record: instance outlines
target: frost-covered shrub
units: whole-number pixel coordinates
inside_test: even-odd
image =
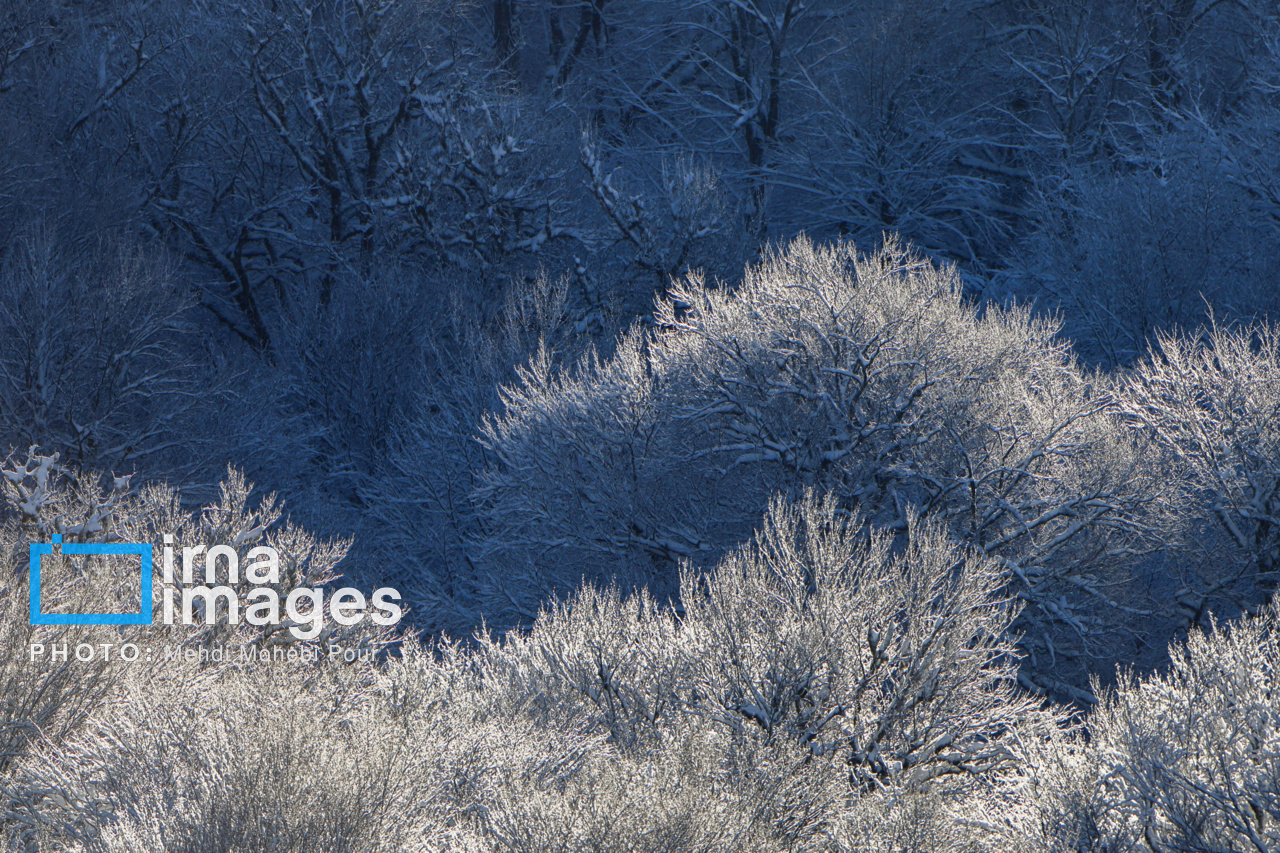
[[[1004,578],[997,560],[951,545],[941,524],[908,517],[905,545],[895,549],[892,535],[877,530],[866,536],[857,518],[844,517],[831,498],[820,501],[808,496],[795,506],[775,500],[753,542],[727,555],[705,580],[687,571],[682,578],[682,634],[678,642],[689,694],[705,697],[692,704],[740,736],[795,739],[816,755],[838,757],[855,785],[872,790],[888,779],[918,785],[947,774],[985,774],[1001,768],[1011,758],[1005,738],[1024,717],[1033,717],[1032,705],[1016,691],[1016,659],[1006,634],[1018,608],[998,594]]]
[[[1251,609],[1272,596],[1280,582],[1280,328],[1270,324],[1227,327],[1215,325],[1203,335],[1161,334],[1144,360],[1124,382],[1119,393],[1122,409],[1168,453],[1180,493],[1178,504],[1188,534],[1174,544],[1183,556],[1181,603],[1189,618],[1197,622],[1210,604],[1226,601],[1231,608]]]
[[[1280,719],[1276,698],[1280,665],[1280,614],[1272,608],[1231,625],[1212,623],[1207,631],[1193,630],[1186,642],[1170,649],[1170,670],[1140,680],[1130,677],[1088,718],[1094,745],[1105,772],[1100,782],[1109,793],[1110,815],[1118,833],[1155,850],[1223,851],[1232,850],[1270,851],[1280,846]]]
[[[837,511],[835,500],[807,497],[795,505],[775,500],[757,536],[704,576],[688,567],[683,575],[682,612],[659,608],[644,590],[623,599],[616,590],[585,589],[541,618],[528,635],[510,634],[504,644],[486,647],[487,676],[516,695],[537,696],[562,719],[604,733],[611,747],[632,758],[695,750],[693,773],[714,766],[733,768],[733,784],[769,790],[772,833],[793,843],[825,833],[848,816],[841,802],[874,797],[882,808],[933,809],[937,825],[956,823],[946,810],[956,803],[1002,789],[1021,752],[1019,737],[1042,737],[1058,723],[1016,691],[1016,661],[1005,632],[1017,609],[998,595],[1004,579],[995,559],[953,546],[938,523],[909,519],[906,546],[895,550],[890,533],[866,534],[858,520]]]
[[[542,275],[511,283],[500,306],[471,304],[456,290],[445,314],[445,328],[432,334],[419,333],[412,342],[390,341],[388,351],[360,359],[373,372],[372,388],[390,388],[384,399],[387,421],[375,427],[383,440],[368,477],[346,475],[329,483],[355,484],[360,523],[368,533],[357,539],[352,557],[359,569],[375,569],[402,591],[412,608],[415,625],[429,633],[445,632],[453,636],[468,636],[486,615],[477,601],[474,566],[479,528],[477,509],[471,497],[487,454],[475,437],[486,415],[499,404],[498,389],[533,352],[573,346],[565,309],[571,281]],[[350,448],[329,431],[322,439],[340,459]],[[331,351],[334,366],[349,363],[339,342]],[[350,410],[352,427],[368,429],[358,406]],[[320,384],[345,375],[346,370],[316,372]],[[408,378],[385,370],[388,360],[413,372]],[[414,317],[431,313],[430,303],[420,302],[413,309]],[[374,323],[367,327],[371,339],[382,332]]]
[[[985,814],[980,803],[965,819],[990,831],[991,849],[1038,851],[1187,851],[1191,853],[1274,850],[1280,842],[1280,724],[1275,697],[1280,651],[1280,615],[1274,607],[1230,625],[1210,619],[1207,629],[1192,629],[1186,640],[1170,646],[1168,669],[1141,677],[1127,670],[1113,690],[1099,691],[1103,699],[1074,731],[1041,730],[1046,736],[1021,739],[1020,758],[1004,808]]]
[[[479,492],[488,561],[479,575],[491,612],[532,615],[538,599],[586,579],[615,578],[623,585],[648,584],[660,598],[675,593],[675,564],[682,559],[707,567],[732,546],[745,541],[774,493],[796,496],[808,486],[830,491],[873,523],[902,531],[911,512],[944,520],[953,535],[1001,561],[1026,601],[1030,649],[1047,664],[1115,648],[1115,626],[1128,618],[1126,560],[1144,544],[1143,505],[1155,492],[1145,461],[1117,421],[1099,380],[1081,371],[1051,325],[1020,310],[977,312],[963,301],[958,278],[891,243],[874,255],[859,258],[850,246],[817,247],[802,241],[749,270],[742,285],[731,292],[690,281],[659,306],[657,331],[631,331],[608,360],[589,358],[572,370],[557,370],[549,359],[534,359],[504,395],[505,409],[486,423],[483,439],[492,456]]]

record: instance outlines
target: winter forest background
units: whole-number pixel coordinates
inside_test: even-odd
[[[1280,849],[1280,406],[1280,10],[1269,0],[11,0],[0,8],[0,542],[10,569],[0,581],[0,835],[13,851],[1258,851]],[[279,646],[287,634],[217,619],[201,629],[28,626],[27,544],[59,532],[70,541],[273,543],[289,557],[284,586],[396,586],[410,609],[399,631],[331,624],[319,640],[376,652],[357,664],[29,662],[29,643],[138,641],[202,649]],[[65,601],[130,593],[111,577],[69,571],[44,582]]]

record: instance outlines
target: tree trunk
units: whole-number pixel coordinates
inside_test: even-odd
[[[518,75],[519,58],[514,36],[514,0],[494,0],[494,21],[493,25],[496,54],[499,66],[513,76]]]

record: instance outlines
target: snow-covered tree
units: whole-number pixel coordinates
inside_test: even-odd
[[[1225,603],[1231,608],[1253,609],[1270,598],[1280,583],[1280,389],[1280,331],[1272,324],[1213,327],[1204,335],[1164,334],[1124,384],[1120,397],[1124,411],[1175,460],[1181,497],[1193,541],[1180,596],[1188,617],[1197,622],[1207,609]]]
[[[1089,717],[1089,724],[1101,774],[1097,783],[1109,792],[1107,821],[1111,834],[1154,851],[1187,850],[1201,852],[1232,850],[1268,853],[1280,846],[1280,719],[1277,715],[1276,691],[1280,670],[1280,621],[1273,607],[1233,625],[1216,624],[1192,632],[1185,643],[1171,648],[1169,670],[1140,679],[1129,678]]]
[[[747,537],[773,494],[825,488],[877,525],[904,531],[911,512],[944,520],[955,537],[1003,562],[1013,591],[1028,603],[1021,622],[1040,666],[1060,669],[1093,653],[1113,655],[1116,628],[1144,610],[1125,564],[1148,540],[1143,507],[1158,491],[1142,453],[1118,421],[1103,383],[1078,368],[1050,325],[1022,310],[978,312],[964,303],[955,274],[893,245],[867,257],[846,246],[819,248],[802,240],[750,270],[740,288],[730,291],[690,281],[659,306],[657,331],[631,331],[609,359],[589,358],[575,368],[557,371],[547,359],[535,359],[504,393],[505,409],[485,425],[484,440],[493,458],[477,496],[485,519],[488,570],[478,577],[494,607],[531,614],[539,597],[586,579],[616,577],[623,585],[649,583],[659,596],[674,593],[675,565],[682,559],[706,565]]]

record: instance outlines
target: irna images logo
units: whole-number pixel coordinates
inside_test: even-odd
[[[164,535],[161,599],[162,625],[213,623],[220,611],[233,626],[242,620],[253,626],[280,625],[288,618],[290,633],[300,640],[313,640],[322,632],[326,611],[337,624],[351,627],[367,619],[379,626],[397,625],[402,615],[400,592],[390,587],[377,588],[368,598],[359,590],[348,587],[334,591],[326,607],[324,587],[296,587],[283,596],[277,588],[280,582],[280,557],[275,548],[261,545],[249,549],[242,579],[239,553],[229,545],[182,547],[180,579],[176,574],[172,534]],[[30,544],[30,624],[36,625],[154,625],[152,545],[143,543],[63,544],[61,535],[53,535],[51,544],[35,543]],[[54,554],[57,547],[66,556],[139,555],[139,613],[45,613],[41,600],[41,557]],[[203,563],[203,584],[196,585],[197,563]]]

